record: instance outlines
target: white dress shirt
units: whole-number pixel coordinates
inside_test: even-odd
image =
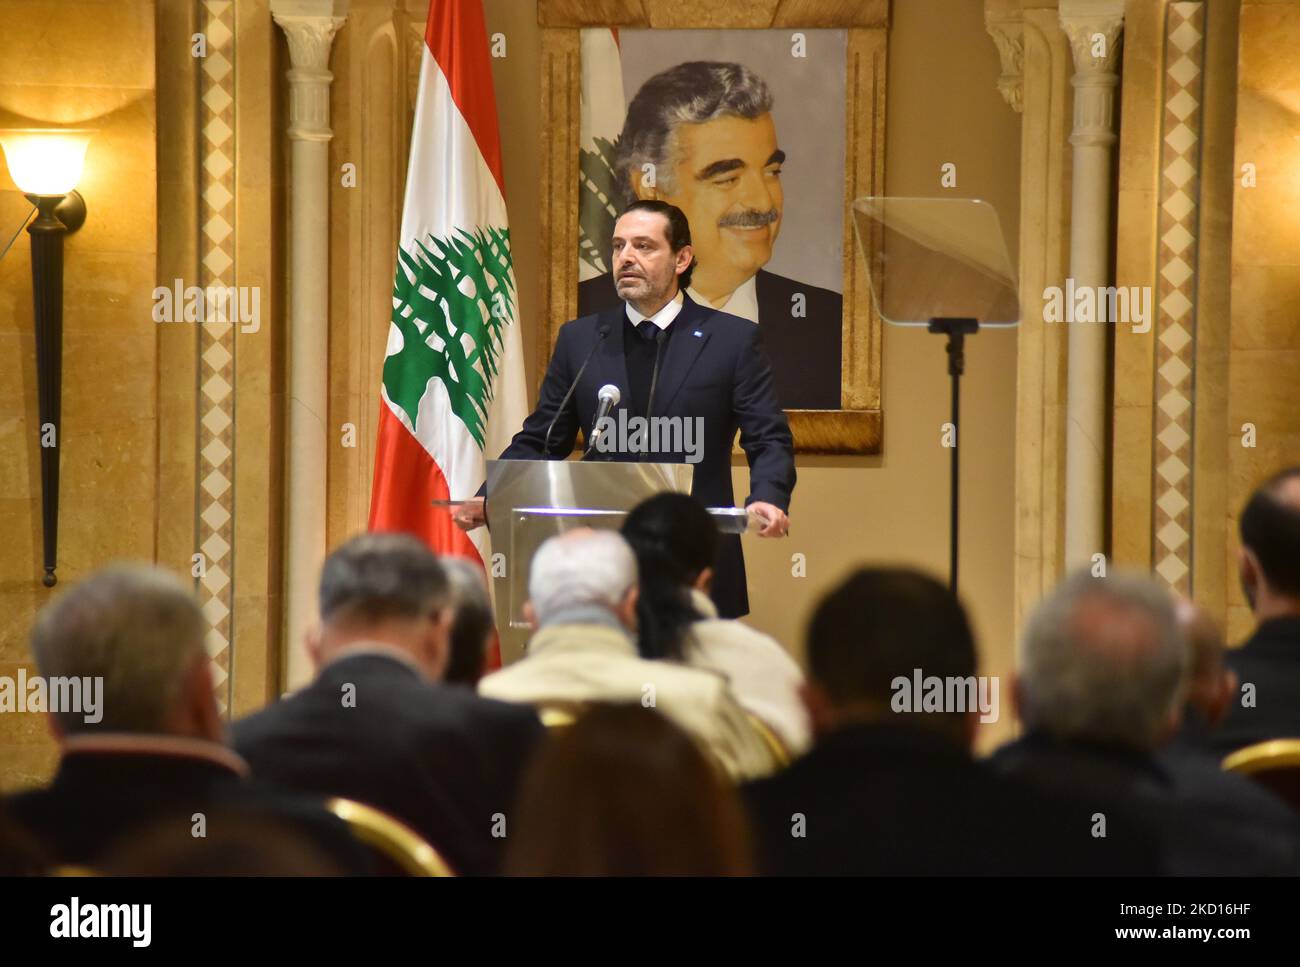
[[[627,314],[634,326],[639,326],[641,322],[648,320],[655,324],[660,330],[665,330],[680,312],[683,306],[683,297],[680,289],[675,298],[667,303],[657,312],[652,316],[648,317],[641,313],[630,303],[626,303]]]

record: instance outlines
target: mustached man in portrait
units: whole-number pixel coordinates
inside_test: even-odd
[[[646,80],[630,103],[615,153],[615,173],[629,200],[660,199],[682,210],[690,223],[697,263],[687,294],[696,303],[757,323],[767,356],[772,362],[776,395],[786,409],[838,409],[841,404],[841,294],[767,271],[781,228],[784,199],[781,178],[785,159],[772,114],[773,96],[766,82],[755,72],[737,63],[685,62]],[[621,302],[611,272],[579,283],[579,315],[598,313]],[[838,222],[826,230],[839,231]]]

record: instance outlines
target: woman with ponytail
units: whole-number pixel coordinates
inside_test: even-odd
[[[745,709],[771,727],[791,752],[802,752],[810,741],[808,720],[800,694],[804,678],[798,666],[782,646],[772,638],[734,619],[720,619],[708,593],[720,540],[716,525],[707,510],[690,495],[668,492],[646,499],[628,514],[621,531],[637,557],[640,591],[637,607],[638,647],[643,658],[673,661],[720,673],[729,680],[734,693]]]
[[[661,493],[644,501],[628,514],[621,533],[631,546],[637,558],[640,588],[637,610],[640,652],[643,658],[685,661],[687,652],[686,640],[694,623],[707,617],[696,597],[706,599],[719,541],[717,528],[707,510],[692,497],[678,493]]]

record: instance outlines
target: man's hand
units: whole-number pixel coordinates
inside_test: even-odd
[[[759,501],[755,501],[747,505],[746,509],[755,514],[763,521],[763,526],[758,533],[758,537],[783,537],[787,535],[789,530],[789,518],[781,509],[770,503]]]
[[[485,510],[485,501],[483,497],[476,497],[464,502],[454,510],[453,515],[454,523],[463,530],[468,531],[483,525],[486,521]]]

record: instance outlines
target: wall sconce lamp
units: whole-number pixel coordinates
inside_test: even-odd
[[[30,235],[38,377],[41,461],[44,567],[43,586],[52,587],[56,582],[60,434],[64,236],[83,225],[87,213],[83,197],[74,189],[81,177],[86,149],[94,131],[79,129],[0,129],[0,141],[14,182],[36,208],[37,218],[26,228]]]

